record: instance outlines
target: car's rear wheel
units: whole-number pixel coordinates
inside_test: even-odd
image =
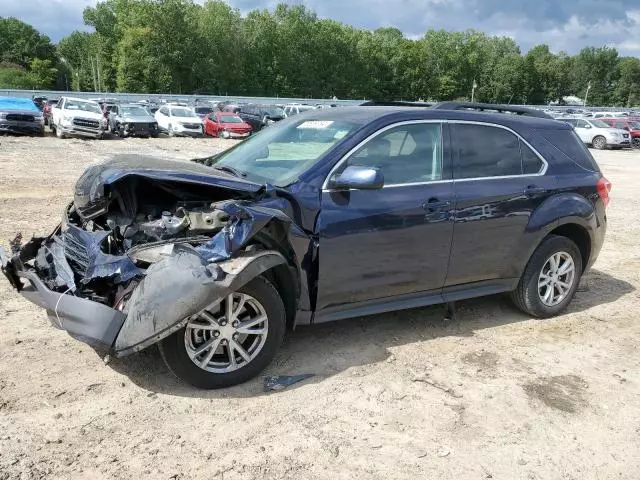
[[[601,136],[596,136],[592,141],[592,143],[593,147],[599,150],[602,150],[606,148],[607,144],[605,137]]]
[[[580,251],[574,242],[567,237],[551,235],[546,238],[538,247],[530,259],[516,289],[512,294],[512,298],[517,307],[526,313],[539,318],[547,318],[557,315],[567,308],[574,296],[581,278],[583,267],[582,257]]]
[[[164,360],[170,370],[179,378],[199,388],[208,389],[224,388],[244,382],[259,374],[272,360],[283,338],[285,330],[285,312],[282,300],[274,286],[263,277],[257,277],[239,289],[190,318],[186,326],[160,342],[159,346]]]

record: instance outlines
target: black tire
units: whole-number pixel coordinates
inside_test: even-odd
[[[592,139],[592,144],[595,149],[601,150],[606,149],[607,145],[607,142],[605,137],[599,135],[599,136],[594,137],[593,141]]]
[[[225,388],[245,382],[259,374],[272,360],[284,337],[286,322],[284,304],[276,288],[261,275],[239,289],[238,292],[248,294],[258,301],[264,307],[268,320],[268,329],[267,338],[264,345],[257,355],[246,366],[234,371],[226,373],[214,373],[206,371],[195,365],[189,357],[185,345],[185,328],[181,329],[158,343],[161,354],[169,370],[177,377],[198,388],[207,389]]]
[[[549,318],[557,315],[566,309],[573,298],[580,282],[583,270],[583,260],[579,249],[575,243],[567,237],[551,235],[543,240],[531,257],[523,273],[517,288],[511,294],[512,301],[522,311],[532,316],[540,318]],[[538,281],[540,274],[548,259],[554,254],[559,252],[566,252],[571,256],[574,263],[575,273],[573,281],[564,299],[556,305],[552,306],[545,305],[540,297],[538,287]]]
[[[637,138],[633,138],[632,143],[632,148],[639,149],[640,149],[640,137],[635,137]]]

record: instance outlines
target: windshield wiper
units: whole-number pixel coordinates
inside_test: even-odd
[[[213,168],[217,170],[222,171],[233,174],[234,176],[239,177],[246,177],[247,175],[246,173],[227,165],[214,165]]]

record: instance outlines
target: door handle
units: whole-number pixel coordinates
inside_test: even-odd
[[[451,201],[441,201],[435,197],[431,197],[423,204],[423,208],[429,213],[433,213],[441,211],[445,209],[451,205]]]
[[[527,196],[533,196],[543,194],[547,192],[547,189],[533,185],[529,185],[531,186],[527,186],[524,190],[524,195]]]

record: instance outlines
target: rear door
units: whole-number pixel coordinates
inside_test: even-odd
[[[316,313],[322,314],[323,310],[371,300],[419,292],[434,291],[439,295],[446,276],[452,234],[451,211],[453,199],[449,150],[443,147],[443,134],[447,127],[439,122],[403,122],[403,123],[384,128],[365,142],[337,166],[330,176],[338,174],[349,165],[363,165],[379,168],[384,176],[384,187],[377,190],[359,190],[339,191],[323,188],[321,210],[317,223],[319,238],[319,269]]]
[[[454,230],[450,264],[446,282],[446,287],[490,280],[516,278],[519,274],[517,266],[526,244],[526,229],[531,213],[552,193],[555,183],[554,179],[545,175],[546,163],[528,144],[507,128],[495,125],[459,122],[451,124],[455,202]]]

